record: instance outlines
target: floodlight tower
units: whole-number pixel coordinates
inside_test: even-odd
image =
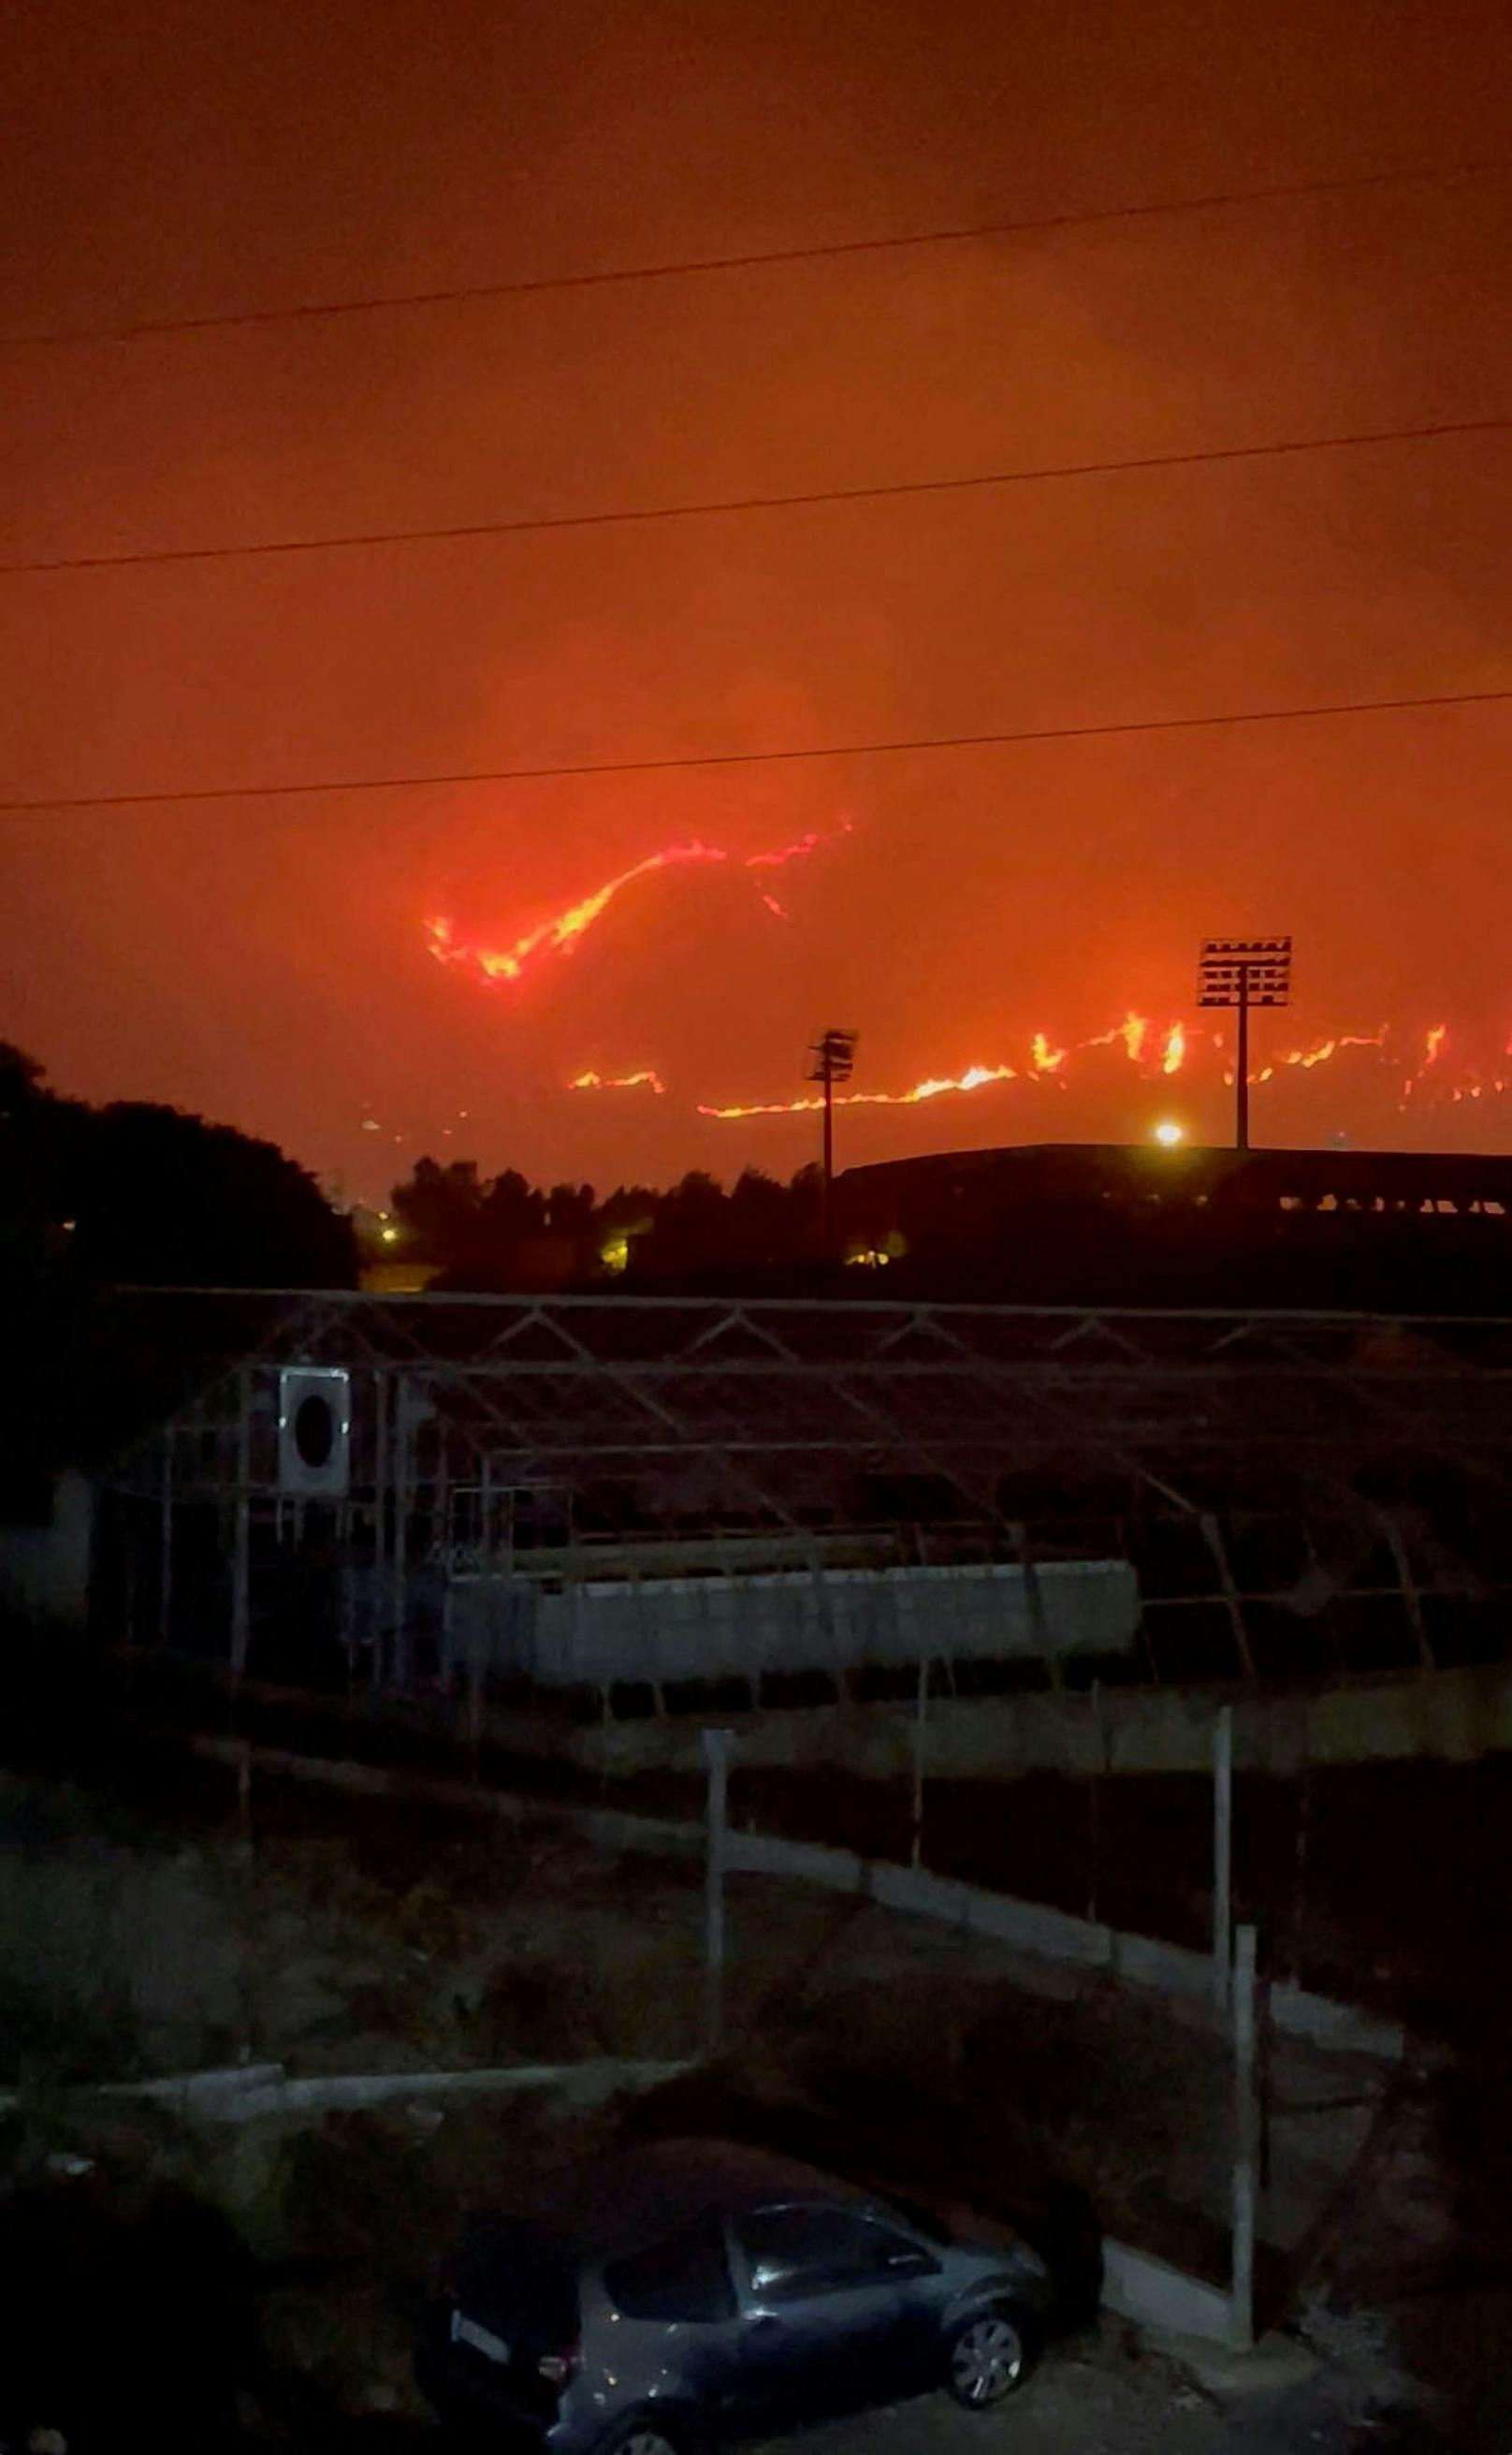
[[[854,1069],[855,1054],[858,1034],[854,1030],[832,1027],[824,1030],[810,1049],[806,1079],[823,1085],[822,1193],[821,1238],[826,1250],[829,1243],[834,1146],[833,1135],[834,1086],[850,1079]]]
[[[1202,942],[1200,953],[1198,1005],[1238,1009],[1238,1044],[1236,1065],[1236,1146],[1241,1153],[1249,1150],[1248,1018],[1251,1006],[1280,1007],[1289,1002],[1293,940],[1288,936],[1260,939],[1215,939]]]

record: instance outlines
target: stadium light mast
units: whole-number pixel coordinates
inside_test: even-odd
[[[806,1079],[823,1085],[822,1117],[823,1123],[821,1239],[826,1250],[829,1244],[831,1206],[834,1167],[833,1114],[835,1084],[848,1081],[853,1073],[857,1035],[857,1031],[833,1027],[824,1030],[810,1049]]]
[[[1293,940],[1288,936],[1259,939],[1213,939],[1202,942],[1200,953],[1198,1005],[1238,1010],[1238,1044],[1235,1075],[1236,1092],[1236,1147],[1241,1152],[1249,1151],[1248,1019],[1252,1006],[1280,1007],[1289,1002]]]

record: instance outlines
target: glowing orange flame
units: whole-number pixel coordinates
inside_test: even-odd
[[[606,882],[589,895],[501,947],[460,942],[450,915],[429,916],[423,923],[430,952],[437,962],[462,968],[486,984],[518,980],[534,958],[552,952],[569,954],[626,887],[654,873],[682,866],[731,863],[751,872],[778,867],[809,856],[826,842],[855,831],[847,818],[827,834],[813,830],[781,848],[737,857],[725,848],[692,840],[666,845]],[[774,897],[763,893],[761,900],[780,919],[790,918]]]
[[[922,1104],[951,1093],[968,1093],[994,1083],[1005,1083],[1018,1079],[1018,1069],[1008,1065],[992,1067],[978,1065],[968,1068],[958,1077],[927,1078],[903,1092],[863,1091],[836,1093],[835,1106],[903,1106]],[[721,1121],[768,1116],[808,1114],[821,1109],[822,1097],[812,1095],[782,1102],[717,1106],[699,1104],[697,1114]]]
[[[1383,1024],[1375,1034],[1342,1034],[1328,1038],[1305,1049],[1295,1049],[1285,1054],[1280,1062],[1287,1066],[1309,1070],[1330,1060],[1340,1049],[1362,1047],[1383,1048],[1389,1027]]]
[[[1421,1085],[1426,1075],[1438,1063],[1447,1037],[1447,1025],[1440,1025],[1428,1028],[1425,1034],[1424,1054],[1417,1069],[1403,1084],[1403,1098],[1410,1098],[1415,1090]]]
[[[570,952],[625,887],[652,873],[680,865],[727,862],[726,851],[693,841],[665,847],[617,875],[586,897],[501,948],[458,943],[451,918],[443,915],[426,922],[431,952],[440,962],[461,965],[488,983],[518,979],[532,959],[544,951]]]
[[[575,1091],[605,1090],[625,1090],[645,1087],[659,1096],[665,1095],[665,1084],[655,1069],[645,1068],[618,1077],[606,1077],[592,1069],[585,1070],[568,1084],[567,1088]]]
[[[756,853],[745,858],[743,864],[748,870],[781,866],[796,859],[802,859],[835,839],[854,832],[854,822],[847,818],[839,821],[835,828],[829,831],[811,830],[782,848]]]
[[[1149,1028],[1148,1019],[1140,1016],[1131,1010],[1120,1024],[1077,1044],[1081,1050],[1104,1047],[1120,1041],[1131,1063],[1136,1064],[1139,1062]]]
[[[1072,1063],[1071,1053],[1041,1031],[1033,1034],[1029,1067],[977,1065],[957,1077],[930,1077],[902,1091],[858,1090],[837,1094],[836,1106],[909,1106],[951,1094],[968,1093],[991,1085],[1061,1074]],[[1192,1039],[1201,1038],[1219,1054],[1224,1045],[1220,1034],[1190,1034],[1180,1023],[1171,1024],[1160,1036],[1158,1056],[1151,1047],[1148,1021],[1130,1010],[1121,1024],[1075,1044],[1078,1052],[1123,1045],[1127,1056],[1146,1071],[1170,1077],[1188,1064]],[[1249,1081],[1257,1087],[1271,1083],[1283,1068],[1311,1071],[1351,1049],[1387,1050],[1390,1027],[1383,1025],[1372,1033],[1339,1033],[1264,1062],[1251,1071]],[[698,1114],[722,1121],[815,1113],[823,1104],[816,1095],[790,1100],[725,1105],[700,1104]],[[1417,1073],[1404,1080],[1402,1093],[1407,1097],[1440,1058],[1448,1034],[1441,1025],[1426,1033],[1423,1058]],[[1473,1074],[1459,1097],[1478,1097],[1482,1086]],[[1232,1088],[1233,1065],[1224,1065],[1220,1079]]]

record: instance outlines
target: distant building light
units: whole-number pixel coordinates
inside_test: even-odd
[[[1173,1148],[1182,1144],[1185,1137],[1185,1127],[1177,1120],[1165,1119],[1158,1123],[1153,1129],[1153,1139],[1160,1147]]]
[[[398,1240],[399,1230],[393,1226],[390,1225],[383,1228],[381,1231],[381,1241],[391,1245]]]
[[[604,1269],[612,1274],[621,1274],[627,1269],[630,1253],[630,1238],[626,1232],[608,1237],[600,1248],[599,1259]]]

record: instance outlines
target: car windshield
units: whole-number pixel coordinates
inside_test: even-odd
[[[734,2316],[735,2303],[722,2231],[717,2220],[710,2213],[674,2234],[647,2244],[610,2263],[603,2272],[606,2288],[618,2310],[628,2318],[672,2323],[716,2323]]]
[[[927,2241],[943,2247],[952,2247],[956,2238],[951,2228],[939,2214],[896,2195],[890,2195],[883,2215],[888,2207],[912,2230]]]
[[[457,2299],[469,2315],[481,2320],[516,2344],[553,2350],[572,2340],[578,2328],[578,2292],[575,2269],[559,2244],[542,2227],[513,2221],[496,2221],[478,2229],[456,2261],[454,2279]]]

